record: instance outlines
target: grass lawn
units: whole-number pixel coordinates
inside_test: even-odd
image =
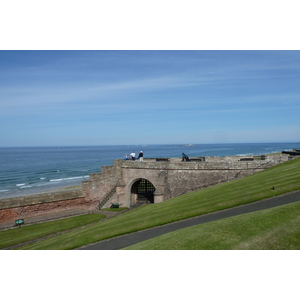
[[[109,211],[118,212],[123,211],[128,209],[128,207],[120,207],[116,208],[105,208],[100,210]]]
[[[32,240],[55,233],[61,232],[67,230],[86,225],[100,220],[106,217],[102,214],[86,214],[86,215],[71,217],[65,219],[52,221],[47,222],[38,224],[30,225],[18,228],[11,229],[0,231],[0,249],[1,249]]]
[[[297,202],[273,208],[224,219],[179,230],[130,246],[124,249],[131,250],[255,250],[300,250],[300,202]]]
[[[300,189],[300,158],[287,162],[241,179],[214,186],[170,199],[161,203],[144,206],[122,214],[116,217],[97,224],[93,224],[88,227],[80,229],[24,247],[22,249],[73,249],[88,244],[112,237],[167,223],[236,206],[268,198]]]

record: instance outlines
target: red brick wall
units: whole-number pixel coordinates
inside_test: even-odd
[[[36,204],[10,208],[2,209],[0,211],[0,223],[4,222],[13,221],[17,219],[21,219],[31,217],[39,216],[49,214],[66,212],[72,210],[82,210],[82,212],[86,212],[97,208],[97,203],[90,201],[85,200],[85,198],[78,198],[76,199],[66,200]]]

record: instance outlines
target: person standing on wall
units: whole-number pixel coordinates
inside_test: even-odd
[[[138,157],[139,161],[143,161],[143,152],[141,151],[140,150],[139,155]]]
[[[135,152],[133,150],[132,153],[130,155],[133,161],[134,159],[135,161]]]

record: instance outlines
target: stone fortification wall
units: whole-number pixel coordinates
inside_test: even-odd
[[[92,174],[89,181],[84,182],[85,192],[88,198],[94,201],[100,201],[99,207],[105,207],[109,206],[111,202],[116,202],[123,206],[130,206],[134,204],[132,187],[137,180],[145,179],[151,182],[155,186],[154,201],[156,203],[196,190],[217,184],[241,178],[268,168],[282,162],[287,161],[287,156],[276,155],[263,160],[241,161],[242,157],[225,157],[221,158],[211,157],[206,157],[204,161],[196,160],[189,162],[181,162],[181,158],[172,158],[167,161],[166,160],[146,159],[142,162],[138,161],[134,161],[114,160],[114,166],[103,168],[103,173]],[[102,199],[107,199],[106,205],[101,204]]]
[[[122,180],[122,173],[120,168],[122,161],[116,160],[114,166],[106,166],[102,167],[102,173],[96,173],[90,174],[90,180],[86,181],[83,181],[83,188],[85,195],[86,199],[91,201],[100,203],[103,199],[107,197],[107,202],[103,205],[101,205],[101,208],[109,207],[111,204],[111,202],[117,202],[117,196],[114,190],[121,184]]]
[[[260,171],[277,164],[275,161],[247,161],[247,162],[235,160],[214,161],[214,160],[197,163],[198,162],[179,162],[171,159],[169,162],[160,162],[150,161],[144,162],[128,161],[124,161],[122,165],[123,179],[125,186],[130,186],[133,178],[143,178],[150,181],[156,187],[156,194],[162,196],[160,201],[161,201],[187,193],[196,190],[224,182],[230,181],[244,177]],[[122,204],[122,199],[118,199]]]
[[[84,213],[101,208],[109,207],[112,202],[116,202],[123,206],[130,206],[134,204],[137,198],[133,187],[139,180],[144,179],[150,181],[155,188],[154,197],[154,203],[156,203],[196,190],[224,182],[233,180],[247,176],[288,160],[288,156],[284,155],[273,155],[264,160],[240,161],[241,157],[205,157],[205,161],[201,161],[181,162],[181,158],[173,158],[168,161],[156,161],[156,159],[146,159],[142,162],[138,161],[133,161],[115,160],[113,166],[104,166],[101,173],[90,174],[90,180],[82,182],[82,189],[44,193],[13,198],[1,199],[0,204],[0,223],[12,220],[58,212],[68,211],[76,209]]]
[[[37,194],[28,195],[24,196],[1,199],[0,204],[0,222],[2,223],[18,219],[22,219],[30,217],[34,217],[44,215],[51,213],[75,210],[75,209],[84,212],[95,209],[97,204],[95,202],[87,200],[82,189],[75,190],[61,191]]]

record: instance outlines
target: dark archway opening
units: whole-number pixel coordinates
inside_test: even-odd
[[[132,187],[132,193],[136,194],[136,198],[137,202],[147,202],[154,203],[154,194],[155,188],[151,182],[145,179],[141,179],[134,183]]]

